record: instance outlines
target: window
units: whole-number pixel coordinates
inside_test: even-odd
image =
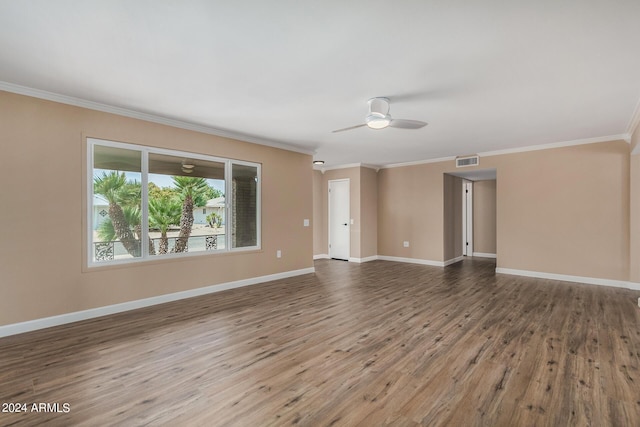
[[[89,266],[141,261],[163,257],[177,257],[200,253],[209,253],[260,248],[260,165],[190,153],[145,147],[92,139],[88,139],[89,183],[88,188]]]
[[[257,245],[258,203],[258,170],[257,166],[241,164],[233,164],[232,168],[233,210],[232,243],[234,248],[252,247]]]

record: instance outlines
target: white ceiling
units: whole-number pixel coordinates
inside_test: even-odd
[[[0,0],[0,81],[18,85],[248,136],[252,140],[275,141],[315,152],[314,158],[325,160],[327,166],[355,163],[382,165],[624,134],[628,132],[640,95],[640,0],[446,1],[383,1],[373,0],[325,1],[95,0]],[[330,131],[364,122],[369,97],[389,96],[392,117],[426,121],[430,124],[420,130],[387,129],[376,131],[365,127],[335,134]]]

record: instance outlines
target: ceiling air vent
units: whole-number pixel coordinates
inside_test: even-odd
[[[456,159],[456,167],[458,168],[462,167],[475,166],[479,165],[479,156],[475,155],[474,156],[458,157]]]

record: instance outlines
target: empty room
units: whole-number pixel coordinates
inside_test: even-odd
[[[566,2],[454,1],[244,2],[148,0],[0,0],[0,426],[260,426],[264,425],[343,426],[640,426],[640,2],[629,0]]]

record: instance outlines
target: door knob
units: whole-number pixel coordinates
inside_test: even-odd
[[[345,226],[349,225],[347,223],[343,223],[344,227]]]

